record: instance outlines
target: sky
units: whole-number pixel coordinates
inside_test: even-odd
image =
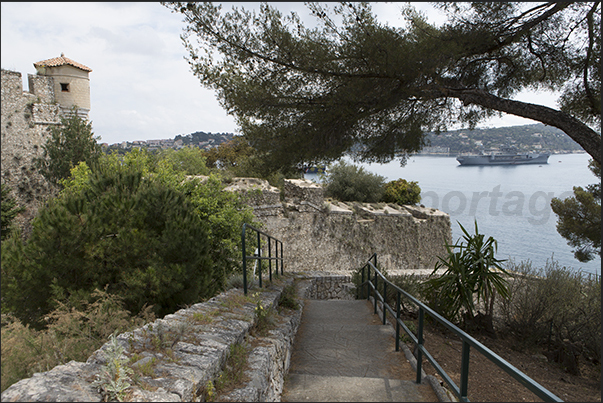
[[[110,144],[137,140],[166,139],[199,131],[215,133],[239,133],[234,117],[228,115],[219,104],[214,92],[201,86],[184,57],[186,53],[180,38],[184,25],[181,14],[175,14],[159,3],[141,2],[126,3],[120,2],[94,3],[87,2],[61,3],[1,2],[1,68],[21,72],[27,92],[27,74],[35,74],[33,63],[62,55],[93,69],[90,74],[91,110],[89,114],[94,133],[101,137],[100,142]],[[373,10],[381,21],[392,26],[401,26],[400,3],[373,3]],[[557,98],[554,94],[523,92],[514,99],[555,107]],[[531,120],[508,115],[481,123],[480,127],[500,127],[537,123]],[[305,23],[312,21],[302,2],[276,2],[270,3],[284,13],[295,10]],[[417,8],[425,12],[429,21],[439,24],[445,20],[444,16],[427,3],[414,3]],[[235,4],[258,9],[259,2],[223,3],[223,10],[229,10]]]

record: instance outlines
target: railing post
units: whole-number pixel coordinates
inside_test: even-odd
[[[281,274],[283,274],[284,263],[283,256],[283,246],[282,242],[280,242],[281,244],[281,249],[280,247],[281,255]]]
[[[258,255],[259,260],[258,258],[259,276],[259,287],[262,288],[262,269],[261,250],[261,245],[260,232],[257,232],[257,241],[258,247],[257,245]]]
[[[384,278],[383,285],[384,283],[382,300],[383,319],[383,325],[387,324],[386,323],[386,311],[387,313],[386,306],[387,286],[387,280],[386,282]]]
[[[245,241],[246,223],[243,224],[241,239],[242,237],[242,246],[243,262],[242,260],[243,266],[243,279],[244,295],[247,295],[247,283],[246,262],[246,248]]]
[[[278,256],[279,258],[278,248],[279,242],[276,238],[275,240],[275,258],[276,256],[275,262],[275,266],[276,274],[278,277],[279,273],[279,261]]]
[[[361,272],[361,288],[360,293],[361,291],[360,299],[364,299],[364,291],[365,283],[364,285],[365,279],[365,271],[366,265],[362,267]]]
[[[271,251],[271,237],[268,237],[268,253],[269,261],[268,259],[269,273],[269,279],[271,283],[272,281],[272,269],[271,265],[272,261],[271,256],[272,258]]]
[[[374,293],[375,291],[374,298],[374,314],[377,314],[377,304],[378,286],[378,278],[377,271],[375,271],[374,284]]]
[[[401,313],[401,295],[400,291],[397,291],[396,306],[396,337],[395,350],[399,352],[400,342],[400,322],[399,324]]]
[[[469,364],[470,352],[470,345],[463,339],[462,352],[461,368],[460,389],[459,387],[460,395],[460,401],[467,401],[468,391]]]
[[[371,284],[371,277],[370,273],[371,269],[369,264],[367,267],[367,300],[370,301],[371,289],[370,282]]]
[[[418,330],[417,338],[418,340],[417,358],[416,356],[417,364],[417,368],[416,383],[419,384],[421,383],[422,359],[423,335],[424,315],[424,311],[422,307],[419,307]]]

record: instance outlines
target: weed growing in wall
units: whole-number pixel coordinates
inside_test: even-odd
[[[110,339],[109,346],[105,352],[107,356],[107,363],[101,369],[101,373],[97,375],[97,379],[91,384],[96,387],[102,395],[105,401],[112,401],[116,400],[121,402],[126,396],[126,391],[131,385],[131,377],[133,370],[126,365],[128,360],[122,356],[124,351],[113,334]]]
[[[279,307],[295,310],[299,310],[299,304],[297,300],[297,292],[296,287],[294,283],[284,287],[281,293],[278,304]]]

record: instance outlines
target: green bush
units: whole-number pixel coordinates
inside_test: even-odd
[[[354,201],[371,203],[375,203],[381,200],[383,193],[383,185],[385,178],[381,176],[371,173],[365,171],[363,167],[358,167],[354,165],[348,164],[343,160],[338,163],[329,167],[328,174],[324,177],[325,191],[325,196],[334,198],[341,201]]]
[[[557,261],[549,260],[543,269],[533,267],[531,262],[509,263],[507,269],[512,275],[512,279],[509,283],[509,297],[501,302],[502,327],[523,345],[547,345],[551,348],[565,342],[581,345],[583,357],[596,364],[601,362],[601,285],[600,278],[596,276],[589,277],[582,273],[559,265]]]
[[[99,168],[99,171],[91,173],[87,186],[79,191],[66,190],[60,197],[50,201],[34,220],[32,234],[23,245],[16,237],[2,244],[2,279],[3,311],[12,313],[26,323],[34,324],[54,307],[53,300],[77,302],[87,300],[95,288],[107,288],[108,292],[121,296],[127,310],[137,314],[145,304],[153,305],[158,316],[170,313],[182,306],[213,295],[218,290],[209,256],[209,225],[200,218],[182,190],[164,183],[153,177],[144,177],[142,172],[124,165],[116,169]]]
[[[2,183],[0,187],[1,191],[1,200],[0,204],[1,208],[1,223],[0,236],[3,241],[9,236],[13,229],[12,224],[13,220],[18,214],[24,210],[23,206],[18,208],[16,200],[10,196],[10,190],[8,186]]]
[[[387,203],[396,203],[402,205],[414,205],[419,203],[421,199],[421,190],[416,181],[411,181],[409,182],[404,179],[400,179],[386,183],[384,187],[384,192],[382,200]]]
[[[76,112],[77,108],[73,107],[71,116],[67,117],[61,117],[61,125],[52,127],[51,132],[51,136],[43,147],[43,157],[35,160],[35,162],[42,175],[51,183],[58,184],[70,175],[70,170],[80,162],[85,161],[89,165],[93,165],[98,159],[102,152],[97,140],[101,140],[99,136],[94,136],[91,123],[86,120],[79,117]]]
[[[197,147],[185,147],[179,150],[169,149],[160,151],[157,156],[158,160],[163,161],[176,171],[180,171],[187,175],[209,175],[210,171],[206,164],[205,151]]]
[[[503,275],[505,271],[500,264],[505,261],[495,258],[497,247],[497,241],[491,237],[485,239],[485,235],[479,233],[476,220],[474,235],[470,235],[463,226],[459,225],[464,234],[463,238],[467,244],[458,241],[455,245],[446,244],[448,255],[444,257],[437,256],[439,260],[436,264],[434,270],[426,282],[426,292],[429,296],[430,303],[435,310],[452,322],[463,322],[466,327],[470,324],[490,332],[494,331],[492,322],[495,296],[499,294],[503,299],[508,296],[507,282]],[[483,315],[479,310],[481,306],[484,311]],[[444,273],[438,273],[439,269],[443,269]],[[458,248],[458,252],[453,251]]]

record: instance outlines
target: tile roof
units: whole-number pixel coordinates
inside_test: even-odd
[[[41,61],[34,63],[34,67],[39,67],[43,66],[50,67],[56,67],[64,65],[70,65],[85,71],[91,72],[93,70],[88,67],[84,65],[74,61],[66,57],[62,52],[60,57],[53,58]]]

